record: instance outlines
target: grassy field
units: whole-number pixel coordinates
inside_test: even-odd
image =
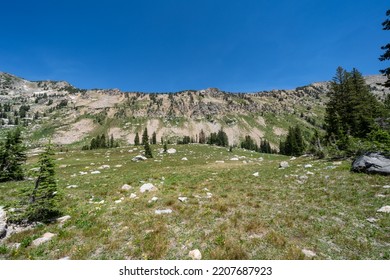
[[[390,177],[350,173],[349,161],[337,163],[303,157],[293,160],[283,156],[259,154],[237,149],[230,153],[224,148],[196,145],[168,146],[177,150],[176,154],[158,154],[159,146],[152,146],[154,158],[143,162],[131,162],[132,157],[141,153],[131,147],[81,152],[77,150],[56,154],[58,185],[64,197],[62,204],[63,214],[72,216],[62,227],[57,223],[43,225],[11,236],[0,244],[0,259],[57,259],[65,257],[72,259],[189,259],[188,252],[199,248],[204,259],[390,259],[390,214],[377,212],[383,205],[390,205],[390,190],[382,187],[390,184]],[[33,186],[34,181],[0,183],[0,205],[6,205],[17,198],[17,194],[22,187]],[[30,245],[35,238],[42,236],[46,232],[57,234],[51,241],[36,247]],[[143,183],[153,183],[158,191],[141,193],[140,188]],[[25,169],[35,168],[37,156],[30,156]],[[279,170],[279,163],[286,159],[291,167]],[[172,213],[157,215],[154,210],[172,209]],[[127,191],[120,189],[123,184],[130,184],[133,188]],[[303,253],[303,249],[312,251],[316,256],[309,257]],[[12,249],[13,243],[21,243],[19,249]],[[178,197],[188,197],[186,202],[180,202]],[[67,189],[68,185],[77,185],[77,188]],[[152,197],[158,197],[157,201],[149,202]],[[137,194],[137,198],[130,198],[131,193]],[[90,174],[97,169],[101,174]],[[110,165],[105,169],[98,169],[104,165]],[[372,223],[367,218],[376,218]],[[229,160],[237,156],[240,160]],[[84,176],[79,172],[88,172]],[[309,163],[313,167],[305,167]]]

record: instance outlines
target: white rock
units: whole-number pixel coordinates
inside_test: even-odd
[[[72,216],[67,215],[59,218],[57,218],[57,222],[61,223],[62,224],[69,220],[71,217]]]
[[[298,179],[303,180],[307,180],[308,178],[308,176],[304,175],[298,177],[300,178]]]
[[[312,168],[313,167],[312,164],[307,164],[303,167],[306,168]]]
[[[296,156],[295,158],[294,156],[290,158],[290,161],[296,160]]]
[[[282,161],[281,163],[280,161],[279,168],[285,169],[283,168],[288,168],[289,167],[289,163],[286,161]]]
[[[218,163],[225,163],[225,162],[221,160],[218,160],[214,162]]]
[[[123,166],[120,164],[117,165],[115,165],[115,168],[119,168]]]
[[[95,170],[97,171],[91,171],[91,174],[100,174],[102,172]]]
[[[157,201],[158,199],[158,197],[152,197],[148,202],[148,203],[152,203]]]
[[[120,198],[119,200],[115,200],[116,205],[117,204],[122,202],[122,200]]]
[[[309,171],[305,174],[310,175],[314,175],[314,173]]]
[[[234,157],[229,160],[233,161],[239,161],[239,158],[235,157]]]
[[[390,189],[390,185],[387,185],[383,186],[383,188],[388,189]]]
[[[168,214],[172,213],[172,210],[170,209],[165,209],[161,210],[155,210],[155,214],[159,214],[157,215],[164,214]]]
[[[182,202],[185,202],[189,199],[186,197],[178,197],[178,200]]]
[[[206,194],[207,198],[211,198],[212,197],[212,193],[209,192]]]
[[[316,253],[312,251],[307,249],[303,249],[302,252],[307,258],[312,258],[316,256]]]
[[[138,196],[134,193],[131,193],[130,198],[132,199],[134,199]]]
[[[334,162],[331,164],[336,165],[341,165],[343,163],[340,161],[336,161],[338,162]]]
[[[150,192],[159,190],[154,186],[154,185],[150,183],[145,183],[147,184],[143,184],[140,188],[140,192],[143,193],[147,191]]]
[[[386,205],[388,206],[384,206],[377,210],[377,212],[388,213],[390,213],[390,206]]]
[[[125,184],[120,188],[123,190],[129,190],[133,187],[127,184]]]
[[[167,150],[167,153],[170,154],[175,154],[177,152],[176,149],[171,148]]]
[[[110,167],[110,165],[103,165],[98,168],[99,169],[109,169]]]
[[[366,220],[371,223],[375,223],[377,220],[376,218],[372,217],[368,218]]]
[[[38,246],[42,244],[50,241],[55,235],[55,234],[48,232],[43,235],[43,236],[32,241],[32,246]]]
[[[6,236],[7,230],[7,222],[6,213],[2,206],[0,206],[0,239]]]
[[[257,160],[262,161],[264,160],[263,157],[261,157]]]
[[[135,156],[132,160],[133,161],[135,161],[135,162],[147,160],[147,158],[146,157],[141,155],[139,155]]]
[[[187,157],[184,157],[180,160],[184,161],[188,161]]]
[[[252,174],[253,176],[258,177],[259,176],[259,172],[256,172]]]
[[[78,185],[70,185],[66,187],[67,189],[78,188]]]
[[[202,259],[202,255],[200,251],[197,249],[193,250],[189,252],[189,257],[193,259],[194,260],[200,260]]]
[[[30,171],[39,172],[40,171],[40,167],[35,167],[37,168],[31,168]]]

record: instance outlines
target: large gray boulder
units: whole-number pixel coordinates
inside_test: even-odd
[[[0,239],[5,237],[7,233],[7,222],[6,213],[2,206],[0,206]]]
[[[375,174],[390,175],[390,158],[385,156],[382,154],[374,152],[370,152],[358,157],[352,164],[352,171],[357,172],[362,172],[371,174]]]

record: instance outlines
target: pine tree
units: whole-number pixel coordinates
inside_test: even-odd
[[[165,141],[163,148],[163,152],[166,153],[167,153],[168,147],[167,149],[167,144]]]
[[[114,148],[115,144],[115,143],[114,139],[113,134],[111,134],[109,146],[110,148]]]
[[[153,132],[152,137],[152,144],[155,144],[153,145],[157,144],[157,137],[156,132]]]
[[[23,180],[24,176],[22,165],[26,160],[26,149],[22,140],[20,127],[12,131],[8,131],[6,138],[4,142],[0,144],[0,181],[19,180]]]
[[[149,142],[149,138],[147,128],[145,128],[142,136],[142,145],[144,145]]]
[[[134,145],[138,146],[140,144],[140,140],[138,132],[137,131],[134,139]]]
[[[57,189],[57,185],[55,177],[55,166],[53,158],[54,152],[50,143],[46,147],[44,152],[40,155],[39,160],[39,174],[34,187],[29,197],[28,205],[26,211],[26,217],[28,221],[41,221],[45,222],[56,216],[60,213],[59,206],[58,204],[60,199],[60,196]]]
[[[145,157],[149,158],[153,158],[152,152],[149,144],[149,141],[146,141],[144,145],[145,153]]]
[[[390,43],[383,46],[380,48],[386,52],[380,56],[379,59],[381,61],[390,60]],[[383,30],[387,31],[390,30],[390,10],[387,10],[386,15],[388,18],[382,23],[383,29]],[[379,71],[387,77],[387,80],[383,86],[390,87],[390,67],[387,68]]]
[[[206,142],[206,136],[203,130],[202,128],[199,134],[199,144],[205,144]]]

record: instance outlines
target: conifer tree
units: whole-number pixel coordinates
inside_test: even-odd
[[[206,142],[206,136],[203,130],[202,128],[199,134],[199,144],[205,144]]]
[[[60,199],[60,196],[57,189],[57,185],[55,177],[55,166],[53,158],[54,152],[50,143],[46,147],[44,152],[40,155],[39,160],[39,172],[38,177],[35,183],[35,186],[31,193],[29,197],[28,205],[26,211],[26,217],[28,221],[47,221],[52,218],[56,216],[60,213],[59,206],[58,204]]]
[[[134,139],[134,145],[138,146],[140,144],[140,140],[138,132],[137,131]]]
[[[147,128],[145,127],[142,137],[142,145],[145,145],[148,141],[149,143],[149,138]]]
[[[8,131],[5,141],[2,143],[0,143],[0,181],[19,180],[23,180],[24,176],[22,165],[26,160],[26,149],[22,140],[20,127],[12,131]]]
[[[149,158],[153,158],[153,157],[150,145],[149,146],[149,141],[146,141],[144,145],[145,153],[145,157]]]
[[[380,48],[386,52],[380,56],[379,59],[381,61],[390,60],[390,43],[389,43],[384,46],[383,46]],[[390,67],[388,67],[385,69],[379,71],[387,77],[387,80],[383,86],[390,87]],[[387,10],[386,15],[388,17],[382,24],[383,28],[382,29],[386,31],[389,31],[390,29],[390,10]]]
[[[152,137],[152,144],[155,144],[153,145],[157,144],[157,137],[156,132],[153,132]]]

